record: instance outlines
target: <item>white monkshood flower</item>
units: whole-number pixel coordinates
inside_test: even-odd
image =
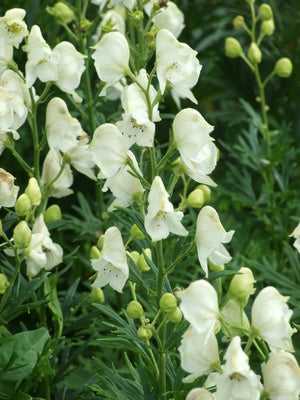
[[[223,372],[222,374],[216,374],[215,381],[217,389],[215,395],[215,400],[259,400],[261,392],[263,388],[259,378],[250,368],[248,357],[241,348],[241,341],[239,336],[235,336],[232,340],[228,347],[224,358],[226,362],[224,366],[222,366]]]
[[[0,18],[0,37],[4,39],[8,45],[12,45],[17,48],[24,38],[24,37],[28,35],[27,25],[24,21],[24,18],[27,12],[23,9],[15,8],[7,11],[4,16]]]
[[[115,31],[119,32],[123,35],[125,35],[126,31],[125,21],[124,19],[123,12],[124,8],[119,8],[121,9],[115,9],[109,10],[103,14],[101,16],[101,21],[94,36],[92,37],[94,41],[94,42],[98,42],[101,35],[105,29],[109,29],[111,31]]]
[[[63,171],[57,179],[56,178],[60,172],[63,160],[63,157],[58,153],[60,151],[50,150],[47,155],[44,161],[41,179],[41,185],[42,187],[50,184],[55,179],[51,186],[51,192],[50,196],[57,198],[61,198],[73,193],[73,190],[69,189],[73,182],[73,177],[71,169],[69,165],[65,165]]]
[[[12,207],[15,205],[19,189],[19,187],[14,185],[15,177],[6,171],[4,169],[0,168],[0,209],[2,206],[7,207]]]
[[[97,276],[92,286],[101,288],[108,284],[115,290],[121,293],[129,275],[129,270],[127,262],[126,252],[119,229],[116,227],[111,227],[105,232],[104,237],[103,248],[98,259],[92,259],[91,262],[93,269],[97,272]]]
[[[153,242],[164,239],[171,233],[181,236],[187,236],[188,232],[184,227],[181,222],[184,214],[180,211],[175,211],[172,203],[168,200],[169,196],[160,177],[156,176],[153,181],[151,187],[148,198],[148,210],[145,219],[145,228]]]
[[[281,350],[277,353],[272,355],[263,368],[264,388],[267,393],[270,400],[298,400],[300,392],[300,369],[296,359],[292,354]]]
[[[224,332],[225,335],[228,335],[228,330],[232,336],[242,336],[246,333],[241,329],[241,330],[236,327],[240,327],[244,329],[250,330],[250,324],[248,318],[246,314],[242,309],[241,305],[236,301],[232,299],[229,299],[221,310],[221,314],[225,321],[229,324]],[[233,328],[229,325],[234,325],[235,327]]]
[[[176,296],[181,299],[180,308],[185,318],[200,335],[205,335],[206,341],[214,332],[219,314],[218,301],[218,297],[215,289],[210,283],[204,280],[198,280],[193,282],[184,290],[176,292]]]
[[[166,29],[162,29],[157,33],[156,40],[156,52],[157,74],[161,92],[164,93],[168,81],[172,88],[179,96],[188,98],[196,104],[198,103],[190,89],[196,85],[201,71],[201,66],[197,58],[196,59],[197,52],[189,47],[187,44],[178,42],[172,33]]]
[[[261,290],[255,299],[253,303],[251,312],[252,326],[257,332],[261,338],[267,342],[272,352],[275,352],[279,350],[293,351],[293,347],[291,337],[296,330],[291,327],[289,323],[291,317],[293,313],[286,304],[289,298],[290,297],[281,295],[276,288],[269,286]]]
[[[60,245],[53,242],[44,220],[43,214],[40,214],[37,218],[33,226],[31,243],[29,247],[26,251],[30,250],[26,257],[27,271],[27,276],[32,277],[39,273],[41,269],[50,270],[62,262],[63,251]]]
[[[0,76],[8,67],[8,63],[12,60],[13,56],[13,46],[7,43],[5,39],[5,38],[0,36]]]
[[[177,38],[178,38],[182,31],[184,27],[184,15],[174,2],[168,1],[164,7],[160,8],[152,19],[153,24],[156,29],[159,30],[164,28],[168,30]],[[152,0],[144,7],[147,14],[150,16],[153,6],[158,1]]]
[[[25,67],[26,71],[26,78],[27,84],[29,88],[33,85],[37,78],[43,82],[56,81],[58,78],[56,60],[50,47],[46,42],[43,37],[40,30],[39,26],[35,25],[32,27],[28,37],[28,41],[25,47],[25,51],[27,52],[27,56],[28,60]]]
[[[213,142],[213,138],[210,137],[210,134],[214,128],[214,127],[207,123],[199,112],[191,108],[187,108],[180,111],[175,117],[173,123],[174,140],[183,162],[186,168],[187,175],[197,182],[207,184],[212,186],[216,186],[213,180],[206,175],[210,174],[214,169],[217,161],[217,148]]]
[[[199,377],[210,373],[213,369],[212,367],[219,362],[219,358],[218,343],[214,334],[212,333],[208,338],[205,334],[201,334],[191,325],[184,334],[180,345],[178,349],[181,357],[181,365],[182,369],[191,374],[182,380],[186,383],[192,382]]]
[[[197,218],[196,233],[196,242],[199,262],[204,271],[206,276],[208,275],[208,268],[207,261],[209,260],[216,265],[222,265],[230,261],[232,258],[222,243],[229,243],[234,233],[233,230],[226,232],[221,223],[216,210],[210,206],[204,206],[199,213]]]
[[[123,5],[131,11],[132,11],[136,4],[136,0],[110,0],[109,5],[109,7],[114,7],[114,6],[122,4]]]
[[[155,106],[150,121],[149,117],[147,101],[145,95],[139,86],[135,83],[125,87],[121,96],[122,106],[125,112],[122,115],[122,120],[117,122],[116,124],[124,136],[128,149],[132,144],[136,143],[140,146],[152,147],[155,133],[155,125],[152,121],[156,122],[160,120],[158,109],[158,105]],[[148,85],[148,79],[146,71],[142,68],[136,78],[140,85],[146,90]],[[157,94],[156,90],[151,84],[148,92],[151,104],[153,102]]]
[[[193,388],[188,394],[185,400],[214,400],[214,398],[213,396],[209,391],[204,388]]]
[[[125,36],[118,32],[111,32],[104,35],[100,41],[92,48],[95,50],[92,57],[95,61],[95,66],[98,77],[106,84],[100,95],[106,95],[106,88],[114,85],[124,77],[129,69],[129,58],[130,54],[129,50],[129,46]]]
[[[300,221],[299,223],[294,230],[294,231],[288,236],[296,238],[295,239],[295,241],[293,245],[297,250],[300,254]]]

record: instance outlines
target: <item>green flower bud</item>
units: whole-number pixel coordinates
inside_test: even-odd
[[[32,204],[32,205],[37,206],[40,204],[41,200],[41,191],[37,181],[36,178],[32,177],[33,178],[30,178],[27,186],[25,190],[25,192],[28,196]]]
[[[231,58],[235,58],[239,57],[242,53],[242,48],[238,40],[232,37],[227,37],[225,41],[225,53],[227,57]]]
[[[211,190],[208,186],[204,184],[201,184],[197,186],[196,189],[201,189],[203,193],[204,197],[204,203],[206,203],[210,200],[211,196]]]
[[[80,30],[84,33],[92,26],[92,22],[90,21],[86,18],[84,18],[84,19],[80,21]]]
[[[136,251],[130,251],[132,252],[127,251],[128,256],[129,255],[136,265],[137,265],[139,257],[140,257],[140,253]]]
[[[188,195],[187,200],[187,204],[192,207],[195,208],[200,208],[203,206],[204,202],[204,195],[202,190],[200,189],[195,189]]]
[[[100,253],[101,255],[100,251],[97,246],[92,246],[90,250],[90,259],[99,259],[100,257]]]
[[[180,307],[176,307],[173,311],[169,312],[167,312],[167,317],[169,320],[170,321],[174,323],[178,323],[180,322],[182,318],[182,314],[180,309],[178,308]]]
[[[275,29],[274,20],[272,19],[268,20],[266,20],[262,22],[261,27],[261,32],[266,35],[271,36],[274,32]]]
[[[104,241],[104,235],[101,235],[98,240],[97,245],[100,250],[102,250]]]
[[[15,211],[18,216],[28,216],[26,215],[30,212],[32,203],[31,202],[29,197],[26,193],[22,193],[24,194],[20,195],[16,202],[15,207]]]
[[[241,15],[237,15],[233,20],[233,25],[234,29],[238,30],[243,28],[244,26],[244,17]]]
[[[264,3],[259,6],[258,13],[259,17],[263,20],[268,20],[272,19],[273,15],[272,9],[269,5]]]
[[[262,55],[261,51],[257,45],[256,43],[252,42],[249,48],[248,52],[248,56],[249,60],[253,63],[260,63],[262,59]]]
[[[150,327],[146,325],[141,325],[143,326],[140,326],[137,332],[138,337],[143,340],[150,340],[152,336],[152,332],[151,327]]]
[[[141,272],[145,272],[150,270],[150,267],[147,262],[145,258],[143,253],[141,254],[140,254],[137,262],[137,266]],[[145,251],[144,252],[149,259],[152,260],[152,254],[151,249],[147,248],[143,250]]]
[[[137,319],[143,316],[143,308],[141,304],[138,301],[134,300],[127,305],[126,311],[129,317],[133,319]]]
[[[53,7],[47,7],[47,12],[55,18],[59,24],[67,24],[74,20],[75,16],[75,14],[72,8],[63,2],[56,2]]]
[[[216,272],[224,270],[224,265],[217,265],[213,264],[209,259],[208,261],[209,269],[214,272]]]
[[[159,304],[161,310],[167,312],[173,312],[177,307],[177,302],[176,298],[173,294],[169,293],[165,293],[160,299]]]
[[[95,303],[101,304],[104,303],[105,299],[103,291],[101,288],[92,288],[92,290],[90,294],[92,301]]]
[[[1,273],[0,274],[0,294],[4,294],[4,293],[9,285],[9,282],[5,274]]]
[[[239,269],[239,274],[235,275],[232,279],[230,283],[229,290],[229,297],[233,298],[241,304],[247,305],[248,300],[250,295],[252,295],[255,291],[254,285],[255,281],[252,271],[247,267],[243,267]]]
[[[44,216],[45,223],[48,224],[52,222],[58,221],[62,219],[62,215],[60,207],[56,204],[54,204],[47,208],[47,209]]]
[[[14,229],[13,234],[14,241],[17,248],[23,249],[29,246],[31,241],[31,231],[26,222],[25,221],[21,221]]]
[[[276,62],[275,67],[275,72],[279,77],[284,78],[288,78],[292,73],[293,69],[293,65],[290,59],[286,57],[283,57]]]
[[[141,11],[138,10],[136,11],[135,12],[131,14],[131,17],[137,22],[139,22],[143,20],[144,18],[144,13]]]
[[[136,224],[134,224],[131,229],[130,234],[132,238],[139,239],[144,239],[145,237],[145,235],[144,234]]]

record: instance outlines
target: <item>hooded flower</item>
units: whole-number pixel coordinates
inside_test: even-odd
[[[164,93],[168,81],[172,88],[179,96],[188,98],[192,101],[197,104],[197,100],[195,98],[190,89],[196,85],[201,71],[201,66],[197,58],[196,59],[197,52],[190,48],[187,44],[178,42],[172,33],[166,29],[162,29],[157,33],[156,40],[156,52],[157,74],[161,92]]]
[[[296,330],[296,329],[291,328],[289,322],[293,312],[289,308],[286,302],[288,301],[289,297],[281,295],[276,288],[269,286],[261,290],[253,302],[251,313],[252,323],[252,327],[256,329],[263,340],[267,342],[272,352],[275,352],[279,350],[293,351],[293,347],[291,337]]]
[[[167,237],[169,233],[173,233],[182,236],[188,235],[188,233],[181,223],[181,219],[183,218],[183,213],[179,211],[174,211],[174,208],[172,204],[168,199],[169,196],[160,177],[156,176],[152,183],[148,199],[149,203],[148,207],[148,211],[145,217],[145,229],[153,241],[158,241]]]
[[[15,205],[19,189],[19,187],[14,185],[14,183],[15,177],[1,168],[0,169],[0,209],[2,206],[7,207],[12,207]]]
[[[231,257],[227,250],[225,248],[222,243],[229,243],[234,233],[233,230],[226,232],[221,223],[218,215],[215,209],[210,206],[205,206],[200,211],[197,219],[196,234],[196,242],[199,261],[207,277],[208,274],[208,269],[207,260],[209,260],[216,265],[221,265],[230,261]]]
[[[12,60],[13,56],[13,46],[7,43],[5,39],[6,38],[4,38],[0,36],[0,76],[8,67],[8,63]]]
[[[115,290],[121,293],[129,275],[129,270],[127,262],[126,253],[120,231],[115,227],[111,227],[104,233],[104,239],[103,248],[100,254],[100,258],[91,260],[92,266],[95,271],[97,271],[97,276],[92,286],[101,288],[108,284]]]
[[[213,180],[207,176],[215,169],[217,158],[217,149],[212,139],[209,134],[213,131],[213,127],[207,123],[200,113],[193,109],[188,108],[182,110],[175,116],[173,124],[174,139],[177,148],[180,154],[188,176],[197,182],[207,184],[212,186],[216,186]]]
[[[12,45],[17,48],[22,41],[28,34],[27,26],[24,20],[26,14],[26,10],[18,8],[14,8],[7,11],[4,16],[0,18],[0,37],[4,38],[4,39],[8,45]]]

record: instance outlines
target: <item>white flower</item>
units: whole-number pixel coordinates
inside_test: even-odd
[[[205,334],[201,334],[191,325],[184,334],[180,345],[178,349],[181,356],[181,365],[182,369],[191,374],[182,380],[185,382],[192,382],[203,375],[210,373],[212,370],[212,365],[217,363],[219,359],[218,343],[214,334],[212,334],[207,338]]]
[[[291,354],[281,350],[277,353],[272,355],[265,365],[263,369],[264,387],[269,396],[270,400],[298,400],[300,392],[300,369],[295,357]]]
[[[129,46],[125,36],[118,32],[111,32],[104,35],[100,41],[93,47],[92,47],[95,51],[92,56],[95,61],[95,67],[99,78],[107,84],[100,94],[101,95],[106,95],[106,88],[114,85],[124,76],[129,69]]]
[[[293,232],[288,236],[293,237],[296,239],[293,245],[297,250],[300,254],[300,222],[299,222],[295,229],[294,228]]]
[[[60,245],[53,242],[44,220],[43,214],[40,214],[37,218],[33,226],[32,233],[32,237],[31,242],[29,248],[29,253],[26,257],[27,271],[27,275],[30,277],[37,275],[40,271],[42,269],[50,270],[62,262],[63,251]]]
[[[115,227],[111,227],[104,233],[104,239],[103,248],[100,255],[100,258],[91,260],[93,269],[97,271],[97,276],[95,281],[91,286],[100,288],[108,284],[115,290],[121,293],[129,275],[129,270],[127,262],[126,253],[120,231]]]
[[[14,185],[15,177],[6,171],[4,169],[0,168],[0,209],[2,206],[7,207],[12,207],[15,205],[17,196],[18,195],[19,187]]]
[[[224,373],[220,374],[217,374],[215,379],[217,388],[215,395],[215,400],[259,400],[262,389],[263,388],[258,376],[250,369],[247,355],[242,350],[239,336],[235,336],[229,345],[224,358],[226,362],[222,368]]]
[[[0,35],[0,75],[7,69],[8,65],[8,63],[12,60],[13,56],[13,49],[12,45],[8,44],[4,37],[1,37]]]
[[[279,350],[293,351],[293,347],[291,337],[296,330],[291,328],[289,322],[293,312],[289,308],[286,302],[288,301],[289,297],[281,295],[276,288],[269,286],[262,289],[253,302],[251,313],[252,321],[252,327],[256,329],[263,340],[267,342],[272,352],[275,352]]]
[[[193,109],[188,108],[180,111],[175,117],[173,123],[174,140],[183,162],[186,168],[186,173],[195,181],[213,186],[216,186],[213,180],[207,176],[215,169],[217,158],[217,149],[212,139],[209,134],[213,131],[213,126],[209,125],[205,120],[200,113]]]
[[[26,12],[24,9],[14,8],[7,11],[4,16],[0,18],[0,36],[5,40],[8,45],[12,45],[18,49],[19,45],[24,38],[24,37],[28,35],[27,25],[23,20],[26,14]]]
[[[229,299],[224,306],[221,311],[222,316],[225,320],[229,324],[226,331],[224,329],[224,334],[228,336],[228,329],[232,336],[244,336],[244,331],[237,328],[239,326],[246,330],[250,330],[250,324],[246,314],[242,309],[241,305],[236,301],[232,299]],[[236,327],[232,328],[230,325],[234,325]]]
[[[117,5],[122,4],[131,11],[132,11],[136,4],[136,0],[110,0],[109,7],[113,7]]]
[[[168,199],[169,196],[160,177],[156,176],[152,183],[148,199],[149,204],[148,207],[148,211],[145,217],[145,229],[154,242],[166,238],[171,233],[182,236],[188,235],[188,233],[181,223],[181,219],[183,218],[183,213],[179,211],[174,211],[174,208],[172,204]]]
[[[157,33],[156,40],[156,51],[157,73],[161,92],[164,94],[167,82],[169,82],[173,90],[178,93],[182,97],[186,97],[197,104],[197,101],[192,93],[190,89],[196,85],[201,71],[201,66],[196,56],[197,52],[190,48],[187,44],[178,42],[172,33],[166,29],[162,29]]]
[[[207,260],[209,260],[216,265],[221,265],[229,262],[232,258],[222,243],[229,243],[234,233],[233,230],[226,232],[221,223],[218,215],[215,209],[210,206],[205,206],[200,211],[197,219],[196,234],[196,242],[199,261],[207,277],[208,274],[208,269]]]
[[[188,394],[185,400],[214,400],[214,398],[212,394],[207,390],[203,388],[193,388]]]
[[[60,151],[50,150],[47,155],[44,161],[41,179],[41,186],[45,186],[51,183],[51,196],[57,198],[61,198],[73,193],[73,190],[69,189],[73,182],[73,177],[71,169],[69,165],[67,164],[60,175],[59,174],[60,173],[63,159],[59,152]],[[57,178],[58,175],[60,176]]]
[[[95,42],[99,41],[99,38],[104,30],[103,28],[109,27],[110,30],[119,32],[123,35],[125,35],[126,31],[125,21],[124,19],[123,12],[124,8],[119,8],[121,9],[113,9],[109,10],[103,14],[101,16],[101,21],[93,38]]]
[[[181,299],[180,308],[185,318],[199,334],[205,335],[206,341],[214,332],[219,314],[218,301],[218,296],[213,286],[205,280],[198,280],[193,282],[184,290],[177,292],[176,295]]]

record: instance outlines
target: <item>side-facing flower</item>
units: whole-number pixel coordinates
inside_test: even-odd
[[[161,92],[164,93],[168,81],[172,88],[179,96],[188,98],[196,104],[198,103],[190,89],[196,85],[201,71],[201,66],[197,58],[196,59],[197,52],[184,43],[178,42],[172,33],[166,29],[162,29],[157,33],[156,40],[156,52],[157,74]]]
[[[289,322],[293,312],[289,308],[287,304],[289,297],[281,295],[276,288],[269,286],[261,290],[255,299],[253,303],[251,312],[252,326],[261,337],[261,338],[267,342],[272,352],[275,352],[279,350],[293,351],[293,347],[291,337],[296,330],[296,329],[291,328]]]
[[[13,56],[13,46],[7,43],[5,39],[5,38],[0,35],[0,76],[8,67],[8,63],[12,60]]]
[[[168,200],[169,196],[160,177],[156,176],[152,183],[148,198],[149,204],[147,213],[145,217],[145,229],[153,241],[158,241],[167,237],[169,233],[173,233],[182,236],[188,235],[188,231],[184,227],[180,221],[183,217],[183,213],[179,211],[175,211],[172,203]]]
[[[215,209],[210,206],[205,206],[200,211],[197,219],[196,234],[196,242],[199,261],[207,277],[208,274],[208,269],[207,260],[209,260],[216,265],[221,265],[229,262],[232,258],[222,243],[229,243],[234,233],[233,230],[226,232],[221,223],[218,215]]]
[[[17,48],[22,41],[28,34],[27,26],[24,20],[26,14],[26,10],[18,8],[14,8],[7,11],[4,16],[0,18],[0,37],[4,38],[7,44],[12,45]]]
[[[0,168],[0,209],[2,206],[7,207],[12,207],[15,205],[19,189],[19,187],[14,185],[15,177],[6,171],[4,169]]]
[[[92,286],[101,288],[108,284],[115,290],[121,293],[129,275],[129,270],[127,262],[126,253],[120,232],[117,227],[111,227],[104,233],[104,238],[103,247],[100,254],[100,258],[94,259],[91,260],[92,267],[97,272],[97,276]]]
[[[180,111],[174,118],[173,127],[174,137],[176,146],[181,156],[183,163],[186,168],[186,173],[195,181],[213,186],[216,186],[213,180],[207,176],[215,169],[217,158],[217,149],[210,135],[214,127],[208,124],[199,112],[191,108],[187,108]]]

